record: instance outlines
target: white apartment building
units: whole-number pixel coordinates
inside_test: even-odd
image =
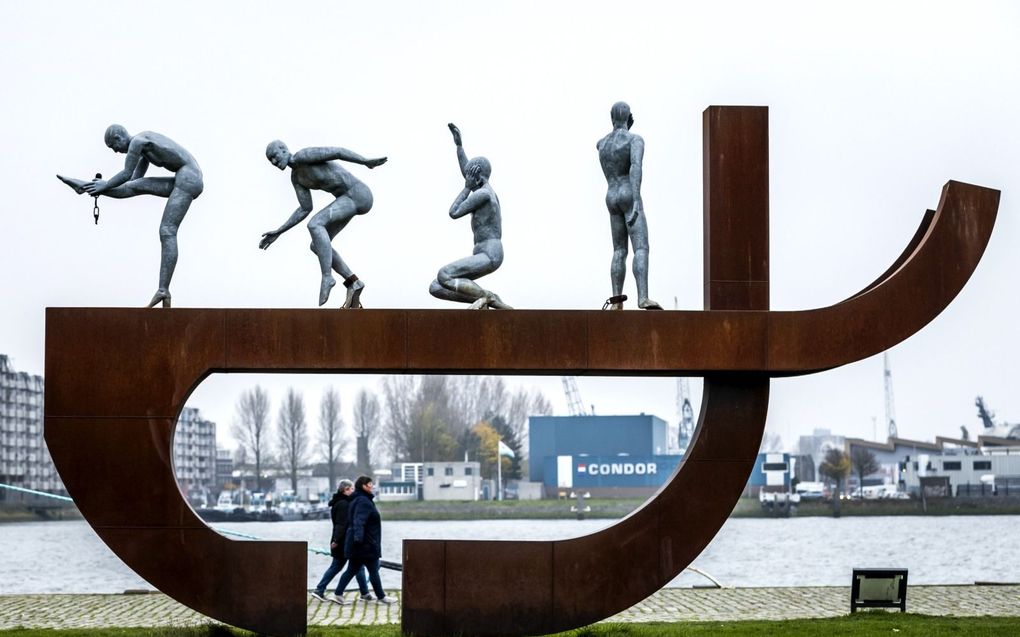
[[[185,407],[178,420],[173,441],[174,469],[177,480],[183,491],[190,496],[206,490],[216,489],[217,467],[216,424],[202,418],[198,408]]]
[[[15,486],[58,494],[66,494],[43,437],[44,413],[43,408],[44,384],[43,377],[13,370],[7,355],[0,354],[0,482]],[[0,502],[6,495],[0,491]]]

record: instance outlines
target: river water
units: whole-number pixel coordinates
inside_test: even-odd
[[[852,567],[908,567],[911,584],[970,584],[976,581],[1020,582],[1020,516],[962,516],[940,517],[899,516],[879,517],[760,519],[736,518],[728,520],[714,540],[692,564],[726,585],[747,587],[821,585],[849,585]],[[83,520],[0,524],[0,594],[113,592],[153,588],[120,562]],[[488,539],[562,539],[587,534],[612,524],[614,520],[500,520],[496,521],[383,521],[384,559],[400,561],[403,538]],[[307,541],[312,547],[328,545],[331,524],[327,521],[264,523],[227,523],[214,526],[268,539]],[[328,557],[309,554],[308,563],[310,589],[330,562]],[[690,571],[673,580],[671,586],[690,586],[708,583]],[[400,573],[382,570],[384,587],[392,589],[400,587]]]

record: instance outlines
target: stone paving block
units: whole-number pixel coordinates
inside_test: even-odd
[[[661,621],[666,622],[776,620],[841,616],[849,612],[849,587],[792,587],[785,588],[663,589],[635,606],[607,620],[616,623]],[[0,595],[0,628],[56,628],[195,626],[214,622],[161,594],[151,593],[132,595],[61,594],[57,595]],[[906,605],[910,612],[929,615],[1020,617],[1020,586],[909,586]],[[351,604],[343,606],[309,597],[308,622],[310,626],[329,626],[395,624],[400,622],[400,604],[387,605],[357,600],[357,593],[345,597]],[[391,593],[400,600],[400,591]]]

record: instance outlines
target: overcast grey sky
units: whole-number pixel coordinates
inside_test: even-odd
[[[0,65],[4,86],[3,232],[0,253],[0,347],[20,370],[43,373],[45,306],[141,306],[156,288],[160,199],[102,200],[102,221],[92,225],[90,198],[76,196],[52,175],[115,174],[124,161],[102,145],[107,124],[161,132],[189,148],[204,169],[206,188],[179,230],[180,260],[172,285],[175,307],[316,307],[319,274],[303,227],[294,228],[265,253],[256,248],[261,233],[277,227],[297,205],[288,178],[263,158],[266,142],[279,137],[292,146],[340,145],[366,156],[387,155],[390,163],[377,169],[351,168],[375,193],[375,208],[353,222],[333,243],[367,284],[362,302],[374,308],[450,307],[426,292],[438,267],[471,251],[470,222],[449,220],[447,210],[462,184],[446,122],[459,124],[468,154],[489,156],[503,209],[505,264],[484,283],[519,308],[597,308],[609,293],[610,236],[595,142],[610,129],[608,109],[615,100],[628,100],[647,145],[643,191],[651,238],[650,295],[670,308],[701,309],[701,111],[714,103],[770,106],[772,309],[804,309],[836,303],[872,281],[897,256],[949,178],[1003,190],[999,219],[985,258],[963,293],[931,325],[891,351],[900,434],[925,439],[979,429],[972,400],[981,393],[1004,420],[1020,421],[1017,275],[1020,232],[1014,203],[1020,188],[1020,8],[1008,2],[699,3],[583,2],[212,3],[183,1],[168,5],[113,1],[89,9],[72,2],[0,4]],[[789,442],[816,426],[867,438],[884,416],[881,356],[827,373],[774,382],[768,428]],[[600,414],[646,412],[675,419],[673,381],[582,378],[581,394]],[[236,375],[207,380],[190,402],[228,430],[237,393],[256,378]],[[356,389],[374,377],[260,377],[278,400],[289,383],[304,388],[313,415],[324,384],[340,386],[348,408]],[[558,377],[520,381],[541,386],[561,414],[566,410]]]

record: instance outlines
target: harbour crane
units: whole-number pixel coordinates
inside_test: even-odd
[[[562,380],[568,411],[570,416],[581,416],[588,415],[583,406],[575,376],[563,376]]]

